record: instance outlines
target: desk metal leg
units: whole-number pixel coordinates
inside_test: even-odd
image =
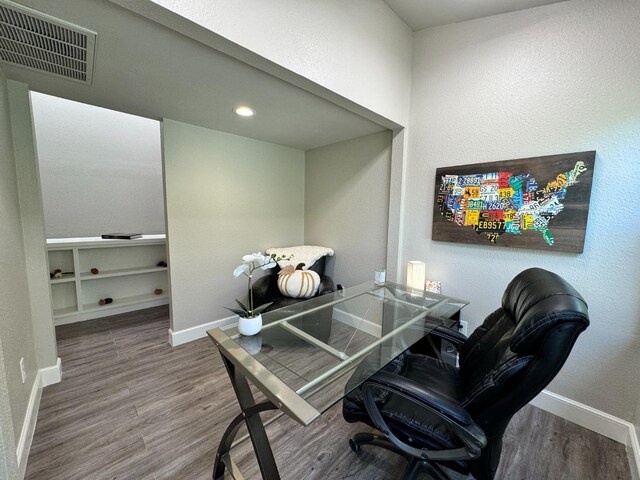
[[[235,437],[243,422],[245,423],[252,442],[262,476],[264,480],[280,480],[279,474],[267,436],[259,412],[278,409],[271,401],[256,403],[247,380],[225,356],[221,354],[242,412],[234,418],[224,433],[219,445],[215,460],[212,479],[217,480],[223,479],[225,468],[227,466],[236,480],[243,480],[237,477],[239,472],[230,459],[229,453]]]

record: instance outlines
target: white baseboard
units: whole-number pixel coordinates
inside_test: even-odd
[[[40,369],[40,375],[41,385],[44,389],[44,387],[58,383],[61,381],[62,377],[61,359],[58,356],[57,360],[56,365]]]
[[[640,480],[640,444],[637,431],[632,425],[628,437],[627,449],[629,457],[631,476],[632,480]]]
[[[169,328],[169,342],[174,347],[202,338],[206,337],[206,332],[213,328],[220,328],[237,324],[237,316],[231,316],[211,322],[182,330],[174,331]]]
[[[41,381],[42,382],[40,369],[37,373],[33,383],[21,432],[17,445],[16,451],[19,474],[19,478],[24,478],[31,445],[33,439],[38,413],[42,391]]]
[[[54,318],[54,325],[59,326],[110,316],[153,307],[169,304],[169,295],[163,295],[151,300],[130,304],[115,306],[107,305],[100,309],[96,309],[81,313],[77,313],[67,316]]]
[[[23,424],[18,441],[16,449],[16,453],[19,472],[19,478],[24,478],[28,459],[35,430],[42,392],[44,387],[60,382],[62,374],[61,365],[61,360],[58,356],[55,366],[42,368],[37,371],[32,387]]]
[[[380,338],[382,330],[382,326],[356,315],[344,311],[334,307],[333,314],[333,318],[338,321],[349,326],[356,328],[377,338]]]
[[[545,390],[529,403],[535,406],[553,414],[577,424],[626,445],[628,440],[629,432],[629,426],[634,427],[629,422],[557,394]]]
[[[545,390],[529,403],[548,412],[570,421],[599,434],[603,435],[627,446],[632,474],[636,480],[640,471],[640,445],[635,427],[632,423],[549,391]]]

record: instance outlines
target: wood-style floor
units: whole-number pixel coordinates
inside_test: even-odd
[[[63,382],[44,389],[26,475],[27,480],[189,480],[210,479],[214,451],[225,428],[239,410],[218,353],[208,338],[173,348],[167,343],[168,308],[158,307],[146,310],[56,328],[63,371]],[[513,480],[630,480],[628,461],[624,446],[533,407],[528,406],[515,416],[505,435],[503,455],[497,478]],[[267,428],[282,478],[291,480],[318,479],[389,480],[398,478],[404,466],[402,459],[376,448],[365,448],[358,457],[347,446],[348,437],[363,427],[343,422],[338,404],[307,429],[286,418],[282,418]],[[233,452],[248,480],[261,478],[251,454],[248,441]]]

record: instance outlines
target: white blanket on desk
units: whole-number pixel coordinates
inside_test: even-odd
[[[290,260],[282,260],[278,262],[279,267],[283,268],[289,265],[293,265],[294,267],[301,263],[304,263],[303,270],[307,270],[311,266],[319,259],[325,256],[333,256],[335,252],[331,248],[319,246],[306,246],[282,247],[276,247],[267,249],[266,252],[268,255],[275,254],[277,257],[294,255]]]

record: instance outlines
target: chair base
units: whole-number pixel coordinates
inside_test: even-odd
[[[426,478],[420,475],[427,473],[427,479],[436,480],[451,480],[440,467],[435,464],[428,461],[409,456],[384,436],[366,432],[355,433],[353,438],[349,440],[349,446],[357,455],[361,450],[362,445],[371,445],[383,448],[399,455],[407,459],[408,463],[402,475],[401,480],[416,480]]]

